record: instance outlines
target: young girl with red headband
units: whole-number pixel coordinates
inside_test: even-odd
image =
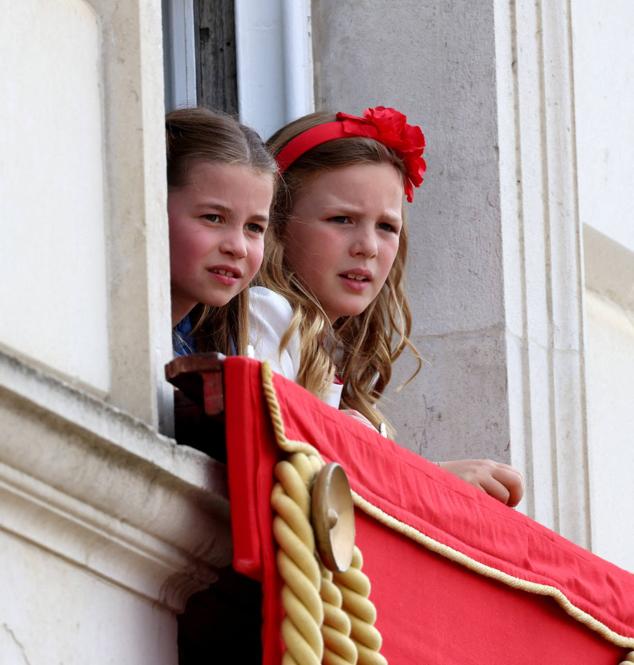
[[[394,109],[378,107],[365,110],[363,117],[317,113],[306,116],[280,129],[269,141],[285,184],[277,193],[259,286],[252,289],[251,339],[256,357],[270,361],[274,369],[294,380],[324,400],[384,432],[384,419],[376,405],[391,377],[393,363],[407,347],[420,363],[420,357],[410,341],[411,317],[403,283],[407,248],[407,227],[404,217],[403,193],[411,203],[414,189],[423,182],[425,137],[419,127],[408,124],[404,115]],[[460,460],[439,464],[509,505],[517,505],[522,495],[522,476],[508,465],[486,460]]]

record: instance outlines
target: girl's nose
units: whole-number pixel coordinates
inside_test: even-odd
[[[376,234],[373,230],[366,230],[360,229],[353,242],[350,248],[350,252],[352,256],[356,256],[375,257],[378,251],[378,246]]]
[[[247,256],[247,246],[246,239],[241,228],[239,229],[228,229],[224,235],[220,244],[220,252],[233,256],[237,258],[243,258]]]

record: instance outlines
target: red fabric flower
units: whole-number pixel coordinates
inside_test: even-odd
[[[404,186],[405,194],[410,203],[413,199],[413,188],[421,185],[423,181],[423,175],[426,169],[426,163],[422,156],[425,148],[425,137],[420,127],[407,124],[407,117],[395,109],[382,106],[366,109],[362,117],[353,116],[343,113],[337,113],[337,120],[341,121],[345,132],[354,136],[365,136],[377,140],[395,151],[403,161],[407,174]]]

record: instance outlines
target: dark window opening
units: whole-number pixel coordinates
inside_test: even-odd
[[[198,104],[218,110],[222,110],[233,115],[238,115],[235,16],[234,0],[217,0],[213,2],[206,0],[194,0],[194,19],[196,43],[196,79]]]

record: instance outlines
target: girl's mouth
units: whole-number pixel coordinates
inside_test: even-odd
[[[363,275],[355,273],[345,273],[341,274],[341,276],[347,279],[349,279],[357,281],[369,281],[369,278]]]
[[[371,277],[370,273],[363,271],[340,272],[338,276],[343,280],[346,287],[353,291],[359,292],[365,290],[371,282]]]
[[[242,276],[240,271],[226,266],[219,266],[217,267],[208,268],[207,271],[219,282],[224,285],[230,286],[236,283],[240,278]]]

